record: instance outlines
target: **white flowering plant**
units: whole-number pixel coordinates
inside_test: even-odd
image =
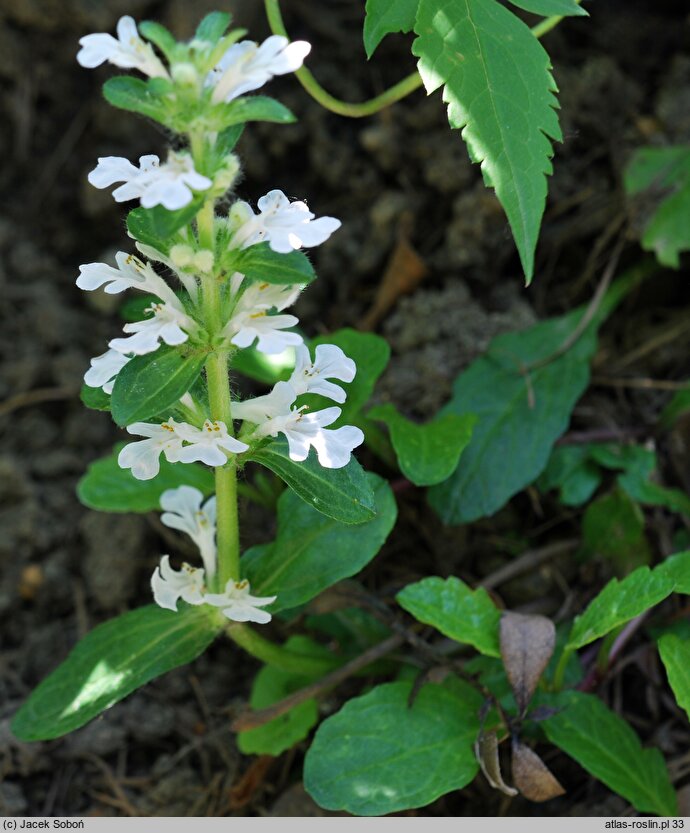
[[[54,739],[79,728],[149,681],[198,657],[222,633],[263,664],[251,688],[251,710],[233,720],[241,752],[277,755],[306,738],[319,719],[318,696],[358,672],[392,678],[353,698],[320,725],[305,759],[305,787],[323,807],[369,816],[419,807],[469,784],[481,768],[492,788],[540,802],[557,797],[563,788],[522,736],[523,725],[558,746],[642,811],[672,815],[676,801],[662,757],[643,749],[632,728],[589,692],[646,612],[674,592],[690,594],[690,553],[678,553],[652,570],[645,566],[606,586],[560,640],[550,619],[501,611],[483,587],[472,589],[458,578],[427,577],[396,590],[395,601],[415,622],[405,625],[399,613],[352,579],[378,554],[397,520],[393,488],[380,476],[363,470],[352,453],[364,443],[409,486],[430,487],[429,502],[444,523],[465,523],[491,515],[526,485],[566,489],[574,467],[551,451],[585,385],[599,325],[643,275],[634,271],[600,293],[596,305],[498,338],[457,380],[451,402],[426,425],[411,423],[389,403],[363,410],[391,352],[380,336],[348,330],[307,340],[291,307],[316,276],[305,250],[324,244],[341,227],[338,218],[317,215],[276,188],[252,203],[238,198],[234,189],[242,167],[234,149],[247,122],[291,123],[293,114],[273,98],[255,93],[274,77],[303,70],[310,44],[281,35],[276,0],[264,0],[275,33],[259,45],[230,27],[230,14],[207,14],[189,42],[179,42],[160,24],[120,18],[116,37],[103,32],[82,37],[77,59],[87,69],[108,63],[137,73],[107,80],[103,91],[110,104],[156,121],[174,136],[168,156],[99,157],[88,182],[130,207],[126,222],[131,245],[111,262],[82,264],[75,282],[83,292],[134,293],[137,311],[84,372],[83,402],[108,413],[130,437],[113,454],[92,464],[77,489],[89,508],[113,512],[161,512],[160,523],[192,540],[191,564],[174,554],[150,554],[150,603],[95,627],[28,699],[12,721],[13,734],[24,740]],[[384,35],[416,26],[421,76],[431,90],[444,80],[428,78],[429,18],[438,23],[437,0],[396,4],[368,0],[365,39],[370,54]],[[619,485],[633,499],[690,513],[688,497],[648,481],[655,462],[639,447],[622,458],[585,449],[577,464],[625,470]],[[461,19],[443,32],[441,56],[464,31],[461,5],[483,16],[480,31],[502,45],[532,35],[494,0],[463,0],[450,11]],[[275,539],[241,552],[239,494],[277,510]],[[675,690],[681,690],[688,644],[667,633],[658,644]],[[273,618],[293,622],[307,609],[313,630],[335,643],[294,634],[281,644]],[[580,14],[578,0],[512,0],[535,13]],[[519,245],[528,278],[545,191],[537,190],[529,232]],[[510,743],[514,787],[505,784],[497,753],[500,742]],[[603,637],[602,650],[587,672],[578,662],[578,651]],[[240,395],[239,374],[267,384],[271,389],[254,397]],[[537,74],[552,119],[551,78],[538,51]],[[446,96],[466,94],[453,70]],[[474,112],[473,131],[497,127]],[[550,153],[550,143],[539,133],[541,156]],[[544,165],[531,171],[542,181]]]

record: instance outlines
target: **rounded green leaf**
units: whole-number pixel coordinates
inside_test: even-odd
[[[63,663],[37,687],[15,716],[11,725],[13,733],[22,740],[46,740],[62,736],[80,727],[147,682],[176,667],[190,662],[202,653],[222,628],[224,620],[217,610],[206,605],[198,607],[183,606],[177,613],[152,605],[129,612],[96,627],[78,643]]]
[[[378,686],[363,696],[352,699],[338,712],[320,726],[305,760],[304,786],[321,807],[331,810],[343,810],[356,815],[381,815],[426,805],[445,793],[462,788],[473,779],[479,767],[472,748],[479,730],[479,712],[481,697],[467,686],[452,688],[426,684],[410,706],[411,682],[396,682]]]
[[[396,595],[396,600],[401,606],[419,621],[434,627],[446,636],[458,642],[472,645],[482,654],[493,657],[500,657],[499,634],[500,612],[484,589],[480,588],[474,591],[458,578],[452,576],[444,580],[437,577],[429,577],[406,587]]]
[[[355,525],[341,523],[317,511],[289,490],[284,491],[278,502],[278,527],[276,539],[271,545],[256,547],[248,551],[242,559],[242,572],[250,581],[253,593],[261,596],[277,595],[277,600],[270,607],[271,612],[294,608],[308,601],[336,582],[356,574],[377,554],[394,525],[397,514],[397,507],[391,490],[386,481],[374,474],[367,473],[366,478],[374,493],[377,512],[375,517],[367,522]]]

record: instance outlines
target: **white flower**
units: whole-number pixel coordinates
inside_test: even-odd
[[[133,255],[120,251],[116,254],[117,269],[103,263],[94,263],[79,265],[80,274],[76,281],[78,287],[87,291],[95,290],[105,285],[104,290],[107,294],[117,294],[129,288],[134,288],[142,291],[149,292],[166,301],[178,304],[175,294],[160,276],[156,274],[152,267]]]
[[[314,363],[312,362],[309,350],[304,344],[295,348],[296,363],[294,371],[289,380],[298,396],[308,392],[319,394],[340,403],[346,402],[346,393],[341,387],[325,380],[334,378],[347,383],[352,382],[356,373],[356,366],[354,361],[346,356],[342,350],[335,345],[323,344],[316,347]]]
[[[221,421],[212,421],[207,419],[201,429],[185,423],[180,424],[177,428],[178,435],[189,444],[180,451],[177,457],[178,462],[188,463],[197,461],[205,463],[210,466],[221,466],[227,463],[228,458],[224,450],[237,454],[248,450],[249,446],[229,435],[226,424]]]
[[[155,602],[161,607],[177,612],[177,602],[181,598],[186,602],[193,605],[200,605],[206,603],[202,593],[205,585],[204,568],[192,568],[189,564],[184,563],[180,571],[175,570],[170,566],[168,554],[161,557],[160,566],[156,568],[151,579],[151,585]]]
[[[121,68],[134,68],[151,77],[169,77],[165,68],[154,52],[152,46],[141,39],[134,20],[128,16],[122,16],[117,25],[118,40],[106,33],[97,33],[82,37],[79,41],[82,48],[77,55],[77,60],[82,67],[94,68],[107,61]]]
[[[162,524],[181,531],[189,535],[198,547],[203,561],[206,575],[210,581],[216,573],[216,497],[212,496],[202,505],[204,497],[201,491],[191,486],[183,485],[177,488],[167,490],[161,494],[160,505],[164,511],[161,517]]]
[[[139,252],[151,260],[162,263],[172,270],[178,277],[188,293],[193,303],[196,304],[198,299],[198,289],[195,277],[190,274],[186,274],[174,264],[172,260],[162,253],[153,247],[135,240],[135,245]]]
[[[304,202],[290,202],[281,190],[272,190],[258,201],[259,214],[255,215],[248,203],[238,202],[232,207],[230,218],[237,226],[231,242],[232,248],[244,248],[266,240],[274,252],[287,253],[302,247],[312,247],[322,243],[342,225],[339,220],[327,216],[316,219]]]
[[[297,325],[298,319],[291,315],[269,315],[268,310],[275,307],[279,312],[294,303],[301,290],[301,286],[287,285],[277,285],[263,282],[251,284],[240,297],[232,317],[224,327],[223,333],[236,347],[247,348],[258,338],[257,349],[265,354],[274,355],[282,353],[285,349],[302,343],[302,337],[295,333],[281,331]],[[243,276],[237,273],[231,281],[231,289],[234,295],[239,291]]]
[[[199,191],[206,190],[213,184],[210,179],[196,172],[190,155],[186,153],[175,153],[171,151],[166,162],[161,165],[158,155],[148,155],[140,157],[138,169],[123,157],[99,157],[97,167],[88,174],[88,181],[98,189],[106,188],[117,182],[125,183],[113,191],[113,197],[118,202],[139,198],[144,208],[151,208],[157,205],[161,205],[170,210],[180,209],[193,200],[193,189]]]
[[[226,585],[224,593],[220,594],[205,594],[204,601],[208,604],[221,608],[223,613],[228,619],[239,622],[253,622],[266,625],[271,619],[271,614],[257,608],[272,604],[278,596],[264,597],[257,597],[250,595],[250,586],[247,580],[236,582],[231,579]]]
[[[325,427],[336,421],[341,413],[341,408],[333,407],[308,414],[304,412],[306,406],[296,409],[291,407],[297,397],[297,393],[289,382],[278,382],[270,394],[233,405],[233,417],[258,425],[251,437],[277,437],[278,433],[283,433],[288,441],[290,459],[294,461],[305,461],[312,446],[316,450],[319,463],[325,468],[339,468],[348,464],[353,449],[364,441],[364,435],[358,427],[346,426],[328,431]]]
[[[229,102],[243,94],[260,88],[274,76],[292,72],[300,68],[311,47],[309,43],[302,41],[290,43],[284,36],[272,35],[259,46],[256,42],[244,41],[231,45],[218,63],[208,74],[205,81],[205,87],[213,87],[212,103]]]
[[[127,338],[117,338],[109,341],[109,347],[122,353],[132,353],[136,355],[143,355],[153,352],[158,349],[160,341],[172,346],[181,344],[188,340],[188,331],[196,330],[196,324],[188,315],[170,304],[153,304],[147,311],[153,311],[153,317],[141,321],[128,323],[123,328],[124,332],[134,334]]]
[[[118,456],[118,463],[121,468],[129,468],[136,479],[147,480],[154,478],[159,472],[160,468],[159,455],[164,452],[166,459],[170,462],[178,462],[183,443],[182,438],[178,435],[177,430],[183,423],[177,423],[170,417],[165,423],[157,424],[138,422],[127,427],[128,433],[145,437],[146,439],[128,444],[120,452]]]
[[[130,358],[113,349],[109,349],[107,352],[91,359],[90,362],[91,368],[85,372],[84,381],[87,386],[96,388],[100,387],[107,394],[111,394],[114,386],[115,380],[119,372],[130,360]]]

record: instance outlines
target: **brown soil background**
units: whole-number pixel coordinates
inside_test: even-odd
[[[121,13],[159,21],[184,38],[214,3],[134,0],[0,0],[0,621],[0,812],[9,815],[306,815],[321,814],[299,785],[304,745],[274,761],[244,759],[237,751],[227,722],[244,705],[255,663],[221,642],[191,666],[169,673],[68,738],[48,743],[20,744],[9,735],[9,719],[32,688],[91,626],[148,600],[148,577],[167,543],[154,519],[93,513],[78,504],[74,487],[88,462],[106,453],[119,434],[106,415],[83,409],[77,393],[86,366],[119,327],[116,305],[75,289],[78,264],[107,259],[126,245],[123,208],[85,182],[98,155],[136,156],[164,149],[164,132],[132,115],[114,111],[100,98],[100,85],[112,70],[85,71],[74,61],[79,36],[112,29]],[[277,79],[269,89],[300,117],[296,126],[251,126],[239,147],[245,168],[239,195],[253,201],[274,186],[343,221],[343,229],[313,255],[320,279],[300,301],[298,313],[310,334],[360,324],[370,307],[403,223],[429,274],[414,293],[398,301],[377,326],[393,346],[393,360],[376,393],[414,416],[428,417],[447,399],[454,376],[485,347],[492,335],[565,310],[590,298],[610,249],[592,261],[590,254],[621,217],[628,220],[623,266],[641,257],[621,188],[622,169],[634,147],[690,140],[690,18],[675,0],[596,0],[591,18],[566,21],[546,39],[561,92],[563,143],[558,145],[533,286],[525,290],[504,215],[446,121],[440,98],[419,92],[375,117],[354,122],[325,112],[291,78]],[[553,499],[522,493],[495,517],[463,528],[443,529],[416,490],[400,494],[400,523],[384,550],[364,574],[368,588],[384,592],[426,574],[456,574],[475,582],[524,552],[579,535],[580,512],[566,511]],[[682,380],[688,377],[687,260],[680,272],[660,273],[633,294],[604,328],[594,376]],[[381,91],[415,67],[405,38],[390,38],[368,65],[361,44],[362,0],[286,0],[284,12],[291,36],[312,41],[311,69],[331,92],[354,102]],[[683,787],[689,734],[684,716],[674,707],[657,662],[642,638],[600,693],[632,721],[644,740],[663,749],[678,787]],[[435,815],[624,813],[626,805],[558,753],[541,750],[568,789],[567,796],[542,806],[504,799],[481,779],[417,813]],[[608,575],[606,565],[579,562],[563,555],[499,587],[500,600],[508,607],[568,618],[580,609]],[[668,391],[593,384],[575,411],[571,430],[604,429],[651,440]],[[689,489],[688,432],[681,428],[656,439],[666,483]],[[656,510],[648,512],[648,535],[658,556],[670,553],[683,522]],[[267,34],[260,3],[241,0],[230,9],[255,39]],[[246,545],[270,538],[271,517],[244,507]],[[359,689],[360,681],[326,697],[324,716]],[[364,451],[365,466],[390,474]]]

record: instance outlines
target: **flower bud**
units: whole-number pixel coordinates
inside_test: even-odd
[[[195,270],[201,273],[207,273],[212,270],[214,263],[214,256],[212,251],[208,250],[201,250],[195,254],[192,263]]]
[[[199,75],[194,65],[190,63],[178,63],[172,65],[171,70],[172,77],[176,84],[183,87],[197,87],[199,83]]]
[[[170,252],[170,258],[175,267],[182,268],[188,267],[192,262],[195,254],[193,250],[190,246],[182,244],[178,244],[173,246]]]

